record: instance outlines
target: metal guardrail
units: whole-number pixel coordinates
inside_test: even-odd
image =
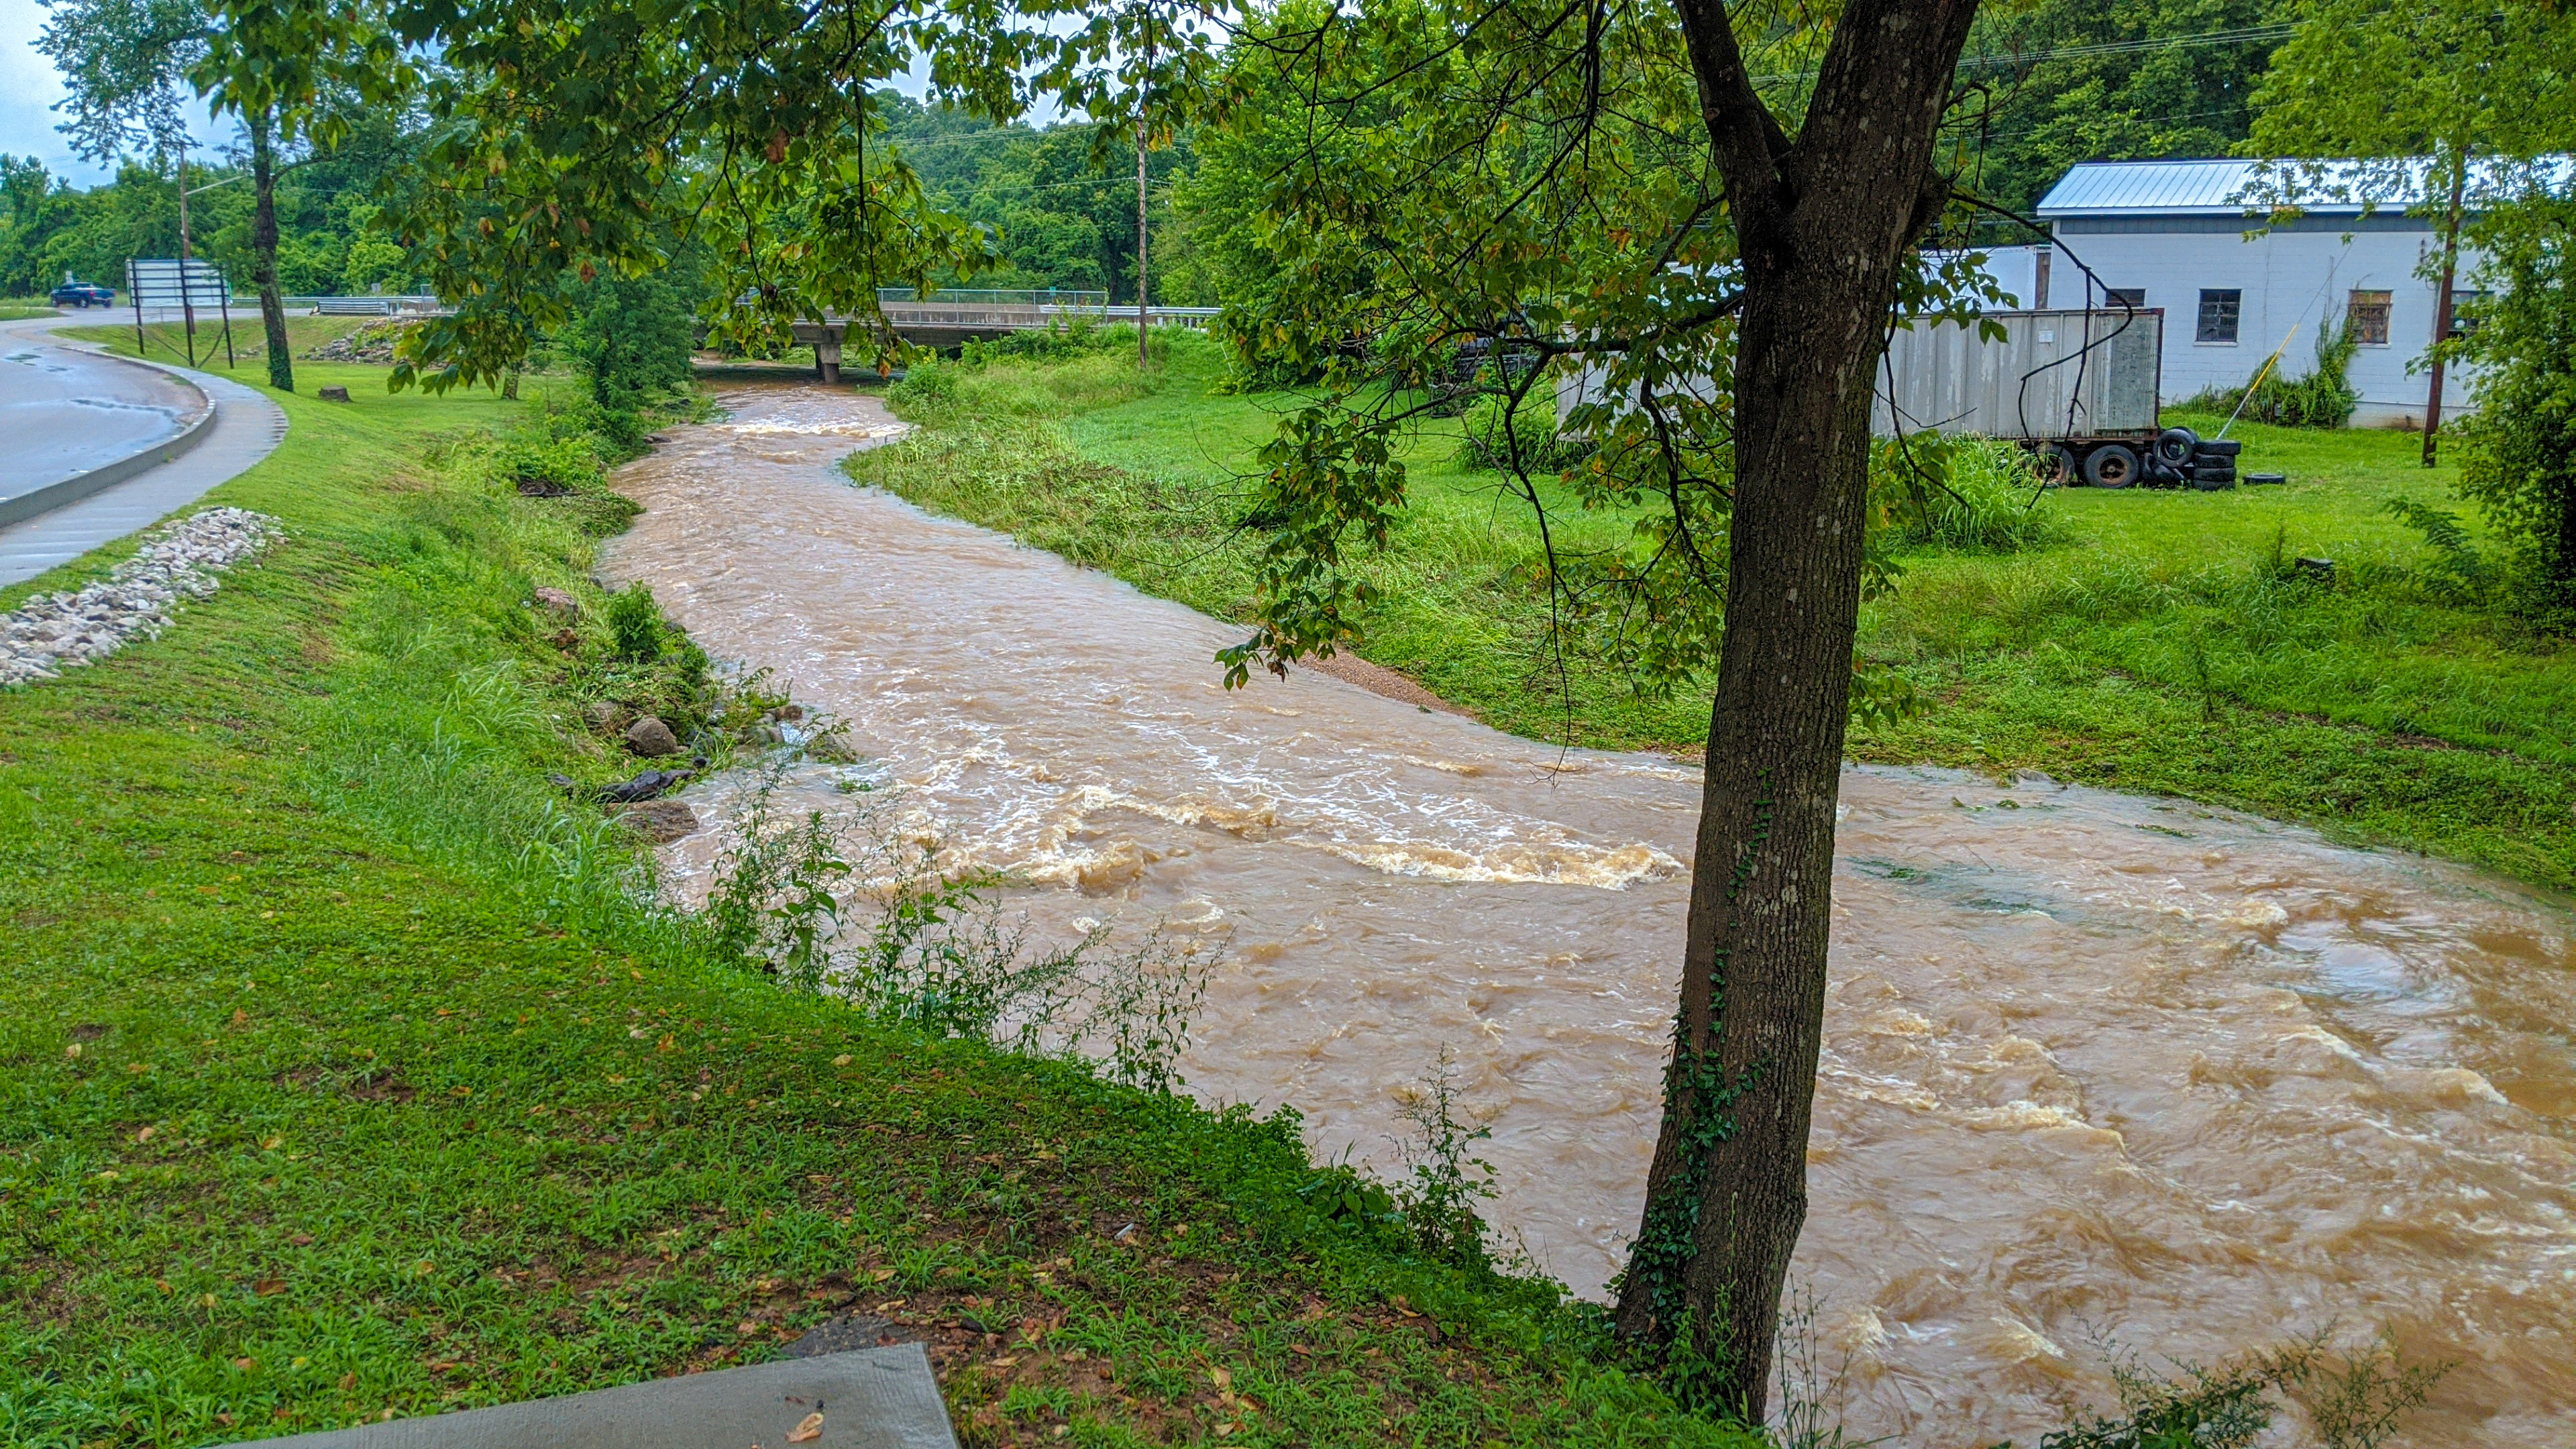
[[[435,296],[404,294],[370,294],[350,296],[285,296],[280,299],[283,307],[308,311],[316,316],[392,316],[434,313],[443,309]]]
[[[1105,291],[1073,289],[988,289],[941,287],[923,293],[907,287],[879,287],[877,294],[879,303],[948,303],[972,305],[1033,306],[1058,306],[1078,308],[1097,308],[1107,305],[1108,295]]]

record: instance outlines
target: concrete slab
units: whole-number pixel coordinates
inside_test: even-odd
[[[370,1424],[353,1429],[261,1440],[262,1449],[955,1449],[956,1444],[927,1354],[919,1344],[905,1344],[663,1379],[600,1391],[457,1413]],[[816,1437],[790,1441],[810,1416],[820,1414]]]
[[[168,367],[159,369],[186,379],[215,406],[212,428],[185,453],[77,501],[0,529],[0,586],[23,581],[111,541],[149,526],[242,472],[274,450],[286,431],[285,415],[275,402],[254,388],[192,369]],[[0,328],[0,337],[79,322],[81,318],[45,319]],[[53,348],[92,351],[78,343],[54,340]],[[115,365],[130,370],[135,364],[126,359]]]

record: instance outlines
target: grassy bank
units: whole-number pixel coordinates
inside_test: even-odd
[[[1851,748],[1864,760],[2045,772],[2063,779],[2210,801],[2315,825],[2341,837],[2445,854],[2555,886],[2576,884],[2576,655],[2498,605],[2487,581],[2496,549],[2466,515],[2467,551],[2437,549],[2387,505],[2400,499],[2448,510],[2450,470],[2418,467],[2416,438],[2378,431],[2323,432],[2239,426],[2246,470],[2288,473],[2288,485],[2211,494],[2069,490],[2043,498],[2063,541],[2023,552],[1912,551],[1897,593],[1865,611],[1863,652],[1906,673],[1928,704],[1916,719],[1856,731]],[[1287,398],[1225,396],[1220,359],[1197,339],[1178,339],[1164,369],[1142,381],[1117,354],[956,370],[942,397],[899,388],[897,405],[929,426],[902,446],[854,459],[854,474],[1224,617],[1244,617],[1251,584],[1238,481]],[[1705,695],[1639,696],[1621,676],[1554,650],[1528,506],[1458,460],[1455,434],[1432,433],[1410,446],[1411,506],[1373,570],[1388,599],[1367,621],[1361,652],[1516,733],[1610,747],[1688,748],[1706,738]],[[1554,519],[1560,549],[1619,547],[1626,519],[1567,510]],[[2333,560],[2330,581],[2297,568],[2301,556]],[[2173,416],[2213,433],[2223,420]]]
[[[1290,1120],[1259,1122],[1101,1083],[1085,1069],[893,1028],[714,956],[699,931],[638,903],[639,842],[551,789],[547,770],[603,779],[624,763],[579,717],[584,702],[648,688],[601,655],[592,515],[515,493],[492,475],[490,437],[535,404],[384,394],[381,369],[300,363],[287,440],[273,457],[208,498],[279,517],[287,537],[164,632],[99,665],[0,698],[0,1297],[0,1442],[27,1446],[195,1445],[520,1399],[759,1359],[832,1314],[864,1315],[872,1333],[928,1341],[968,1443],[1544,1444],[1743,1443],[1591,1356],[1589,1330],[1550,1294],[1421,1258],[1350,1180],[1307,1163]],[[568,641],[527,606],[538,584],[574,592],[587,618]],[[113,548],[29,586],[59,587],[105,570]]]

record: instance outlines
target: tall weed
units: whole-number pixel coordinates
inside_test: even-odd
[[[851,826],[834,826],[819,812],[782,820],[771,811],[780,766],[759,781],[718,862],[716,880],[701,918],[720,952],[773,972],[792,985],[842,996],[875,1017],[944,1036],[981,1037],[1026,1054],[1078,1057],[1112,1080],[1154,1091],[1175,1092],[1185,1083],[1177,1068],[1216,957],[1193,938],[1174,938],[1157,927],[1129,951],[1111,952],[1105,926],[1064,947],[1032,947],[1025,918],[1007,915],[996,895],[1002,880],[988,875],[951,876],[940,869],[936,849],[895,829],[883,802],[865,806]]]
[[[2004,552],[2041,548],[2070,538],[2072,529],[2052,503],[2035,454],[2015,442],[1975,437],[1918,435],[1873,445],[1870,488],[1884,527],[1893,528],[1902,542],[1911,546]]]

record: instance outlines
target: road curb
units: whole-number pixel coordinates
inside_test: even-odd
[[[15,524],[81,500],[157,466],[173,461],[195,447],[216,424],[218,411],[215,401],[189,380],[171,375],[198,395],[205,406],[200,416],[177,436],[124,458],[0,502],[0,528]]]

